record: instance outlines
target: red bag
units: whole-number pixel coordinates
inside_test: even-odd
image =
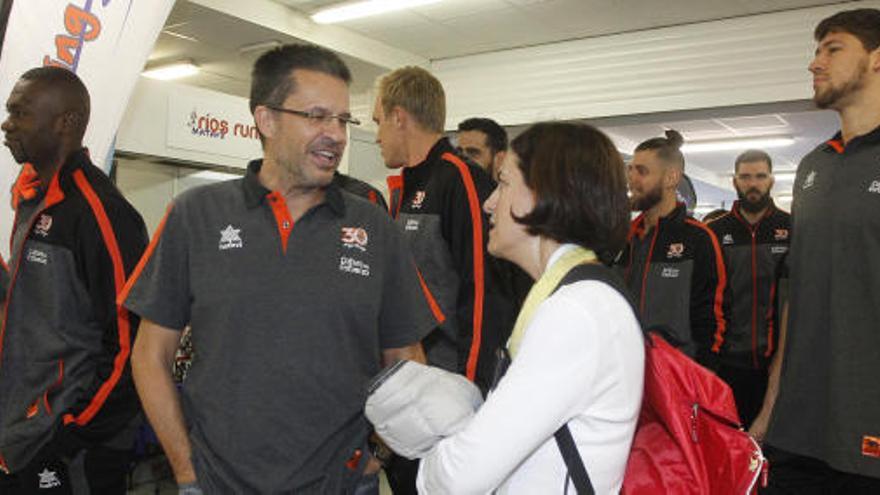
[[[644,395],[639,421],[627,465],[622,491],[622,495],[691,494],[747,494],[755,492],[759,479],[763,478],[766,486],[767,463],[759,446],[741,427],[732,392],[720,378],[695,362],[655,333],[649,333],[646,345]]]

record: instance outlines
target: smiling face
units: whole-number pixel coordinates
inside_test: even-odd
[[[522,218],[534,209],[536,203],[533,191],[527,186],[519,165],[519,157],[511,151],[506,154],[499,175],[498,185],[490,197],[484,202],[484,209],[490,217],[490,226],[488,246],[489,253],[497,257],[503,258],[522,266],[529,244],[537,238],[527,232],[526,226],[516,221],[514,216]]]
[[[266,157],[272,159],[293,178],[293,182],[300,188],[313,188],[324,187],[330,183],[342,157],[347,141],[347,128],[337,119],[313,119],[303,116],[270,110],[272,123],[264,133]],[[349,94],[347,84],[339,78],[320,72],[296,68],[291,75],[295,80],[294,90],[285,99],[281,107],[287,109],[329,115],[349,115]]]
[[[871,54],[856,36],[844,32],[831,32],[820,41],[817,47],[814,58],[808,68],[813,75],[814,103],[820,108],[839,110],[858,103],[858,96],[865,88],[867,79],[870,74]]]

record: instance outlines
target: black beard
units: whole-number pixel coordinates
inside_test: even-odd
[[[632,198],[630,202],[632,211],[637,211],[641,212],[649,210],[660,202],[662,198],[662,188],[657,187],[639,198]]]
[[[766,208],[771,204],[771,197],[769,191],[765,194],[761,194],[757,201],[750,201],[747,196],[747,194],[754,191],[760,193],[760,191],[753,189],[744,192],[737,189],[737,194],[740,201],[739,205],[741,209],[748,213],[754,214],[760,212]]]
[[[867,62],[862,61],[857,70],[858,75],[853,79],[849,80],[840,87],[836,88],[829,88],[824,94],[814,93],[813,101],[817,108],[822,109],[834,109],[839,101],[853,93],[862,89],[865,84],[865,74],[867,71]]]

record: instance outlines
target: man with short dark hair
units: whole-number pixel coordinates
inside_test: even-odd
[[[808,70],[813,74],[814,101],[819,108],[834,110],[840,117],[841,131],[801,159],[793,187],[793,234],[788,263],[791,279],[787,321],[776,358],[781,362],[777,393],[772,374],[764,407],[750,430],[760,438],[770,422],[765,435],[771,461],[770,493],[818,493],[880,494],[880,384],[877,371],[880,360],[880,214],[880,167],[880,9],[845,10],[821,21],[815,30],[816,52]]]
[[[482,167],[493,180],[497,180],[499,170],[507,149],[508,138],[505,130],[496,121],[486,118],[469,118],[459,123],[457,135],[458,151]]]
[[[254,63],[251,109],[263,141],[264,159],[252,161],[244,178],[190,190],[175,199],[141,263],[119,299],[143,318],[131,361],[145,411],[167,455],[181,490],[197,493],[349,493],[379,467],[367,452],[368,429],[363,410],[368,383],[381,367],[400,359],[425,360],[418,341],[437,324],[422,294],[415,266],[404,238],[385,213],[363,199],[343,191],[332,181],[347,141],[346,125],[356,123],[349,113],[349,72],[339,57],[326,49],[305,45],[287,45],[267,52]],[[179,400],[169,370],[182,328],[189,323],[196,352]]]
[[[626,168],[632,210],[643,212],[631,223],[627,244],[617,260],[625,280],[638,306],[643,323],[648,327],[666,327],[670,342],[702,364],[713,368],[717,366],[717,350],[713,346],[725,331],[727,303],[725,299],[726,277],[720,246],[712,231],[702,223],[688,216],[684,203],[678,202],[676,192],[684,173],[684,157],[680,150],[684,138],[677,132],[669,129],[664,137],[652,138],[638,145],[631,161]]]
[[[45,67],[28,70],[16,83],[6,103],[9,115],[2,125],[6,145],[22,168],[11,194],[16,217],[12,232],[11,281],[3,292],[5,317],[0,336],[0,467],[9,476],[0,474],[0,492],[7,494],[34,493],[91,493],[124,494],[136,428],[140,425],[139,404],[132,383],[128,357],[138,318],[116,305],[116,297],[146,246],[148,236],[142,219],[101,170],[94,166],[81,142],[89,121],[90,99],[86,87],[75,74],[63,68]]]
[[[730,212],[708,224],[722,245],[728,282],[730,306],[728,326],[719,345],[721,366],[718,373],[732,388],[741,420],[744,425],[750,425],[761,408],[767,385],[768,367],[777,348],[780,294],[785,292],[779,283],[784,280],[784,260],[788,250],[790,235],[790,215],[776,208],[771,197],[771,192],[774,182],[771,157],[763,150],[748,150],[736,157],[733,184],[739,199],[733,205]]]

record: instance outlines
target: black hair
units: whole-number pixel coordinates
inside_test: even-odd
[[[90,96],[87,88],[80,78],[74,73],[66,68],[55,66],[44,66],[31,69],[22,74],[20,80],[36,82],[53,91],[57,91],[61,99],[62,107],[58,111],[73,115],[75,124],[73,136],[77,141],[81,141],[88,125],[90,114]]]
[[[737,157],[735,161],[735,172],[738,172],[739,166],[741,163],[748,162],[758,162],[762,161],[768,163],[768,171],[772,173],[772,160],[769,154],[762,150],[751,149],[745,151],[739,155]]]
[[[682,147],[684,140],[681,134],[677,131],[670,129],[665,131],[665,137],[658,137],[649,139],[639,144],[635,150],[636,152],[650,150],[655,152],[660,159],[667,163],[676,165],[684,169],[685,164],[684,157],[680,149]]]
[[[291,92],[295,91],[295,81],[291,76],[293,71],[297,69],[303,69],[315,71],[339,78],[347,84],[351,84],[351,74],[348,68],[339,56],[330,50],[318,46],[305,44],[288,44],[273,49],[261,55],[254,65],[252,72],[252,79],[249,104],[252,114],[258,105],[275,106],[280,106]]]
[[[516,155],[526,184],[535,193],[536,205],[530,213],[515,220],[527,226],[529,234],[542,236],[564,243],[575,243],[594,250],[603,262],[608,262],[624,243],[629,221],[629,207],[623,160],[612,141],[599,130],[586,124],[552,122],[535,124],[512,141],[511,148]]]
[[[506,132],[503,127],[493,120],[488,118],[475,118],[467,119],[458,124],[458,131],[479,131],[486,135],[488,145],[492,150],[493,155],[498,153],[507,149],[508,145],[508,137]]]
[[[866,50],[873,51],[880,46],[880,10],[864,8],[839,12],[821,21],[815,29],[814,36],[817,42],[825,38],[829,33],[842,32],[850,34],[859,39]]]

